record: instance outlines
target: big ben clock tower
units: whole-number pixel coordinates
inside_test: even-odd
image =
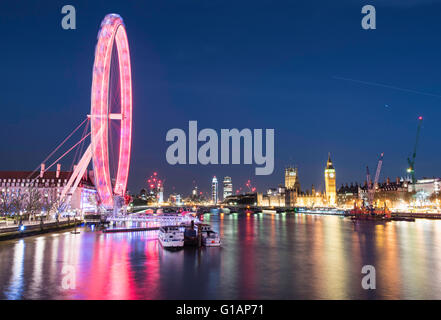
[[[325,178],[326,196],[328,203],[328,205],[335,206],[336,204],[336,179],[335,170],[332,163],[329,152],[328,157],[327,164],[325,170]]]

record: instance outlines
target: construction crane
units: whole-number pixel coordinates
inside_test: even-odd
[[[413,152],[410,159],[409,156],[407,159],[409,167],[408,166],[407,172],[410,176],[412,184],[412,188],[414,192],[415,190],[415,185],[416,181],[415,174],[415,161],[417,148],[419,139],[420,133],[423,117],[419,115],[418,120],[418,125],[417,130],[415,143],[413,151]]]
[[[371,179],[370,175],[369,168],[370,167],[366,166],[366,179],[368,190],[369,188],[371,183]]]
[[[367,169],[368,189],[368,205],[369,207],[373,207],[373,203],[375,191],[377,188],[383,160],[384,153],[381,153],[377,166],[374,183],[373,184],[372,186],[369,186],[370,182],[370,177],[368,167]]]
[[[351,219],[354,220],[364,220],[387,221],[391,220],[391,212],[387,208],[385,202],[383,210],[374,206],[374,196],[375,192],[378,187],[379,178],[382,166],[383,159],[384,153],[381,153],[379,158],[375,175],[374,182],[372,183],[368,167],[366,167],[367,187],[367,203],[361,208],[357,208],[357,204],[358,203],[354,202],[354,208],[350,211]]]
[[[371,179],[370,175],[369,168],[370,167],[366,166],[366,177],[367,189],[368,195],[367,199],[368,201],[367,206],[369,207],[370,205],[369,200],[369,196],[371,188]]]

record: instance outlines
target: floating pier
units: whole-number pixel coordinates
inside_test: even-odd
[[[148,231],[160,230],[159,229],[160,227],[158,226],[154,226],[156,227],[142,227],[124,228],[115,228],[105,229],[104,228],[103,233],[112,233],[129,232]]]

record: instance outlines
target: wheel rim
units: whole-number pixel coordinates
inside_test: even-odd
[[[102,21],[95,52],[95,58],[94,62],[91,101],[91,136],[93,156],[93,166],[96,189],[99,195],[101,204],[106,208],[113,208],[113,195],[124,195],[126,190],[130,163],[132,124],[132,93],[131,74],[130,55],[126,31],[122,18],[115,14],[109,14]],[[121,108],[121,114],[114,115],[109,113],[109,82],[112,50],[115,43],[118,55]],[[109,143],[108,134],[110,120],[121,120],[118,166],[115,184],[112,188],[109,165]]]

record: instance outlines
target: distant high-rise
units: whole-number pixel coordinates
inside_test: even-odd
[[[212,200],[213,204],[217,204],[218,202],[218,182],[216,176],[214,176],[212,180]]]
[[[325,177],[326,197],[329,205],[336,205],[336,176],[334,167],[330,157],[330,153],[329,152],[328,157],[327,164],[325,170]]]
[[[233,188],[232,181],[231,177],[227,176],[225,176],[223,182],[223,199],[224,201],[227,197],[232,195],[233,193]]]
[[[159,187],[158,188],[158,203],[162,204],[164,201],[163,195],[164,193],[164,188],[165,187],[161,186]]]
[[[192,196],[197,196],[198,194],[198,188],[199,187],[195,186],[192,191]]]

